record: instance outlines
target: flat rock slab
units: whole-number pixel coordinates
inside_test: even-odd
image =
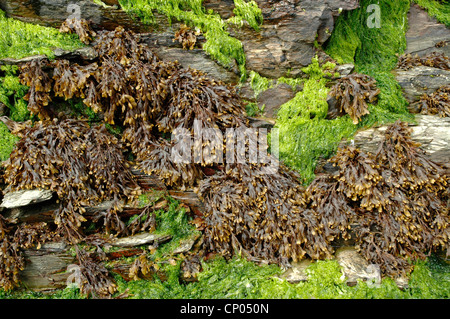
[[[294,91],[290,85],[283,83],[274,86],[259,94],[257,98],[257,101],[260,108],[264,107],[264,116],[271,119],[276,119],[278,110],[281,106],[289,101],[295,97],[296,91]]]
[[[423,94],[431,94],[441,87],[450,83],[450,71],[424,66],[419,66],[406,70],[396,70],[395,73],[396,78],[403,90],[405,98],[411,103],[418,101]]]
[[[411,136],[413,140],[422,144],[420,147],[428,154],[431,160],[441,163],[448,163],[450,156],[450,118],[439,118],[438,116],[430,115],[416,115],[417,124],[410,124],[410,126],[413,130]],[[381,126],[358,132],[354,137],[353,141],[356,147],[366,152],[375,153],[384,137],[387,126]],[[344,141],[339,145],[341,147],[349,143],[349,141]]]
[[[285,279],[286,280],[290,283],[295,283],[304,282],[308,280],[308,276],[306,270],[312,263],[311,259],[306,259],[299,262],[292,263],[292,267],[285,271],[279,278]]]
[[[429,16],[426,10],[422,9],[416,4],[412,4],[408,16],[409,29],[406,34],[407,46],[405,53],[410,53],[413,55],[417,54],[421,56],[425,55],[431,52],[441,52],[450,57],[450,45],[448,45],[450,41],[450,29],[443,24],[439,23],[435,18]],[[448,44],[438,49],[435,45],[442,41]]]
[[[343,275],[346,279],[346,283],[351,286],[356,285],[358,280],[366,281],[370,280],[377,284],[381,283],[381,275],[379,267],[375,265],[371,265],[352,247],[342,247],[336,251],[335,255],[337,260],[339,264],[342,268]]]
[[[169,235],[154,234],[145,232],[146,233],[141,233],[136,235],[117,239],[111,242],[111,245],[119,247],[132,247],[149,244],[156,243],[162,243],[167,241],[171,239],[171,236]]]
[[[5,194],[0,207],[9,208],[15,208],[37,203],[49,200],[52,198],[53,194],[52,190],[32,189],[34,190],[24,190],[9,192]]]
[[[316,40],[320,44],[326,43],[334,29],[335,18],[343,11],[357,9],[360,3],[356,0],[332,0],[320,1],[304,0],[288,1],[256,0],[265,21],[258,32],[248,26],[229,30],[231,35],[241,40],[246,56],[246,67],[250,70],[257,71],[261,76],[272,78],[278,78],[282,76],[298,77],[301,73],[301,68],[309,65],[316,52],[314,44]],[[227,5],[230,1],[222,1],[217,0],[208,2],[216,2],[215,7]]]
[[[120,25],[127,29],[130,29],[136,32],[146,32],[151,31],[152,27],[140,23],[125,12],[119,9],[112,7],[106,7],[96,4],[92,1],[83,0],[79,1],[65,0],[30,0],[26,1],[12,0],[0,0],[0,7],[8,16],[25,22],[58,28],[64,20],[75,15],[79,14],[81,18],[92,21],[95,27],[112,30]],[[157,21],[157,26],[162,25],[168,25],[167,18],[161,19],[159,14],[155,14]]]
[[[65,288],[67,280],[71,272],[67,272],[68,266],[76,263],[76,258],[68,253],[68,246],[61,242],[43,244],[40,249],[29,249],[24,251],[24,256],[26,261],[26,265],[24,269],[20,274],[20,278],[23,284],[28,288],[36,291],[45,290],[49,290],[59,288]]]

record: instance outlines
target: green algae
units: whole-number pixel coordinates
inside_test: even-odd
[[[171,20],[174,19],[183,22],[190,26],[199,28],[203,33],[207,41],[203,45],[203,50],[208,53],[211,57],[226,67],[232,67],[235,62],[238,67],[243,80],[247,75],[245,66],[246,59],[242,44],[239,40],[231,36],[227,30],[230,24],[243,20],[248,21],[251,26],[257,29],[262,21],[256,3],[250,2],[239,1],[235,9],[237,13],[236,17],[229,21],[224,21],[219,14],[215,13],[211,10],[206,11],[202,4],[202,0],[189,1],[185,0],[120,0],[119,3],[124,10],[139,17],[144,23],[153,24],[155,23],[153,11],[157,11],[166,16]]]
[[[361,0],[359,9],[344,12],[339,17],[330,39],[326,45],[325,51],[339,62],[348,63],[354,63],[358,66],[368,65],[373,66],[378,70],[388,71],[394,69],[397,62],[397,58],[396,54],[402,54],[406,47],[406,39],[405,35],[408,27],[408,21],[407,16],[410,6],[410,0],[391,1],[387,0],[380,0],[379,4],[381,12],[381,27],[377,28],[368,26],[367,22],[370,17],[371,13],[367,11],[368,6],[373,4],[371,0]]]
[[[72,50],[84,46],[75,34],[62,34],[56,29],[24,22],[6,17],[4,12],[0,10],[0,30],[3,30],[0,34],[0,59],[5,58],[11,58],[18,59],[33,55],[46,55],[51,58],[55,57],[52,49],[59,48],[66,50]]]
[[[263,92],[272,87],[271,82],[268,78],[262,76],[258,73],[254,71],[250,71],[249,73],[249,77],[250,85],[254,93],[254,98],[256,98]]]
[[[8,159],[11,153],[14,148],[15,144],[18,140],[18,138],[10,133],[8,129],[4,123],[0,123],[0,161],[4,161]]]
[[[161,299],[165,298],[176,299],[306,299],[314,298],[321,299],[421,299],[447,298],[450,291],[448,282],[435,280],[436,272],[427,261],[416,264],[414,270],[409,279],[409,286],[404,289],[399,289],[394,280],[390,278],[383,278],[380,284],[372,284],[359,280],[357,286],[348,286],[342,272],[342,269],[336,260],[315,261],[306,270],[308,281],[292,284],[281,278],[282,271],[277,265],[259,265],[236,256],[228,261],[221,257],[202,262],[203,271],[198,274],[198,282],[184,284],[179,280],[180,270],[180,264],[166,267],[167,275],[167,280],[163,281],[157,277],[153,280],[140,280],[126,283],[122,279],[118,278],[119,293],[128,290],[132,298],[143,299]]]
[[[367,7],[372,4],[370,0],[361,0],[361,9],[345,12],[339,17],[334,31],[326,47],[326,52],[332,57],[345,63],[355,63],[356,72],[369,75],[377,80],[377,86],[381,91],[378,97],[377,112],[376,117],[384,113],[384,124],[399,119],[413,121],[413,117],[407,110],[408,103],[404,97],[400,86],[391,72],[396,67],[398,55],[403,53],[406,47],[407,16],[410,6],[410,0],[392,1],[384,0],[379,2],[381,13],[381,28],[371,28],[366,25],[370,15],[367,11]],[[375,123],[373,118],[367,122]]]
[[[4,104],[8,107],[9,111],[9,116],[12,120],[17,121],[25,121],[30,118],[30,114],[27,108],[27,104],[23,98],[28,91],[28,87],[24,85],[20,84],[19,78],[16,75],[17,70],[17,66],[1,66],[1,70],[5,73],[5,77],[0,77],[0,102]]]
[[[330,81],[326,76],[330,76],[335,66],[332,62],[320,66],[317,56],[308,67],[301,69],[310,78],[303,80],[303,90],[297,93],[294,98],[281,106],[277,114],[277,122],[275,126],[279,131],[279,153],[282,161],[299,172],[305,184],[311,183],[315,176],[314,171],[318,162],[322,158],[328,158],[335,152],[340,141],[353,135],[359,126],[355,126],[348,115],[332,120],[327,120],[328,107],[327,98],[329,89],[326,84]]]
[[[429,15],[436,18],[438,21],[444,24],[448,27],[450,27],[450,3],[448,0],[440,1],[441,2],[434,0],[414,0],[414,2],[418,4],[421,7],[427,10]]]
[[[263,16],[261,10],[256,2],[252,0],[251,1],[241,0],[234,0],[235,7],[233,11],[235,16],[229,19],[228,22],[240,25],[242,26],[242,21],[247,21],[250,26],[256,31],[260,31],[260,28],[263,23]]]

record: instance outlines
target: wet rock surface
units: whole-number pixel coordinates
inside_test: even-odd
[[[420,57],[432,52],[441,52],[448,56],[450,55],[450,29],[440,23],[434,18],[430,17],[427,12],[416,4],[413,3],[408,14],[408,18],[409,28],[406,34],[407,46],[405,53],[410,53],[413,55],[418,54]],[[437,47],[436,43],[446,44],[441,47]]]
[[[395,70],[396,78],[403,90],[405,98],[411,103],[418,101],[423,94],[429,94],[433,93],[438,89],[446,84],[450,83],[450,71],[426,66],[419,66],[406,70]]]
[[[450,118],[439,118],[438,116],[426,115],[416,115],[417,124],[409,124],[413,131],[412,132],[412,139],[417,142],[422,143],[421,147],[429,156],[434,162],[447,163],[450,157]],[[387,126],[381,126],[358,132],[354,137],[353,141],[356,147],[367,152],[375,153],[382,139]],[[343,141],[340,146],[350,143],[352,141]]]
[[[53,192],[49,190],[35,189],[31,190],[24,190],[5,193],[0,207],[9,208],[15,208],[46,201],[51,199],[53,195]]]
[[[277,78],[289,74],[294,77],[300,75],[300,68],[309,65],[316,52],[314,42],[323,43],[330,37],[334,27],[334,19],[340,14],[340,10],[351,10],[357,8],[359,2],[355,0],[335,0],[315,1],[311,0],[289,1],[257,0],[258,5],[261,9],[265,21],[259,33],[249,27],[232,30],[231,34],[242,41],[247,60],[247,68],[255,71],[266,77]]]
[[[0,9],[6,12],[7,15],[19,20],[30,23],[59,28],[62,22],[71,16],[78,16],[84,19],[92,21],[95,27],[111,30],[120,25],[130,29],[136,32],[141,32],[150,31],[153,27],[146,26],[134,20],[125,12],[114,7],[105,7],[98,5],[91,1],[84,0],[75,2],[70,0],[29,0],[31,1],[0,0]],[[167,19],[161,19],[157,25],[160,26],[167,25]]]
[[[277,116],[277,112],[281,106],[293,98],[294,98],[297,91],[298,90],[294,91],[290,85],[284,83],[276,84],[273,88],[270,88],[258,95],[257,102],[260,108],[264,107],[264,116],[275,120]]]
[[[161,235],[150,233],[144,232],[146,233],[141,233],[133,236],[125,237],[116,239],[110,243],[111,245],[119,247],[132,247],[149,244],[156,243],[162,243],[167,241],[171,239],[171,235]]]

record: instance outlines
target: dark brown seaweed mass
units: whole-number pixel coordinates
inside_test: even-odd
[[[441,117],[450,117],[450,85],[446,85],[441,87],[432,94],[425,94],[421,97],[420,101],[421,107],[421,113],[431,115],[438,115]]]
[[[397,65],[397,69],[403,70],[407,70],[412,68],[416,66],[425,66],[437,68],[445,70],[450,70],[450,62],[449,58],[442,53],[433,52],[421,57],[418,55],[413,56],[410,54],[404,54],[399,57]]]
[[[330,95],[335,97],[337,102],[337,107],[339,107],[341,112],[344,111],[350,116],[354,124],[357,124],[363,116],[369,114],[367,102],[371,103],[375,102],[380,91],[376,86],[376,80],[364,74],[351,74],[338,80],[336,84],[330,89]]]

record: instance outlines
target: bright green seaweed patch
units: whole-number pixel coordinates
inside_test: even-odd
[[[280,157],[286,164],[300,172],[304,183],[309,183],[315,178],[314,171],[319,158],[328,158],[335,152],[340,141],[353,135],[358,127],[353,124],[348,115],[332,120],[325,119],[328,111],[327,96],[330,89],[325,86],[329,81],[324,75],[330,76],[335,64],[327,63],[321,66],[316,56],[308,67],[302,69],[309,77],[304,83],[303,90],[297,93],[295,97],[280,107],[277,114],[277,123],[275,127],[279,130],[279,151]]]
[[[237,23],[243,19],[247,20],[251,26],[257,29],[262,22],[262,16],[258,10],[256,3],[238,0],[235,10],[237,15],[231,21],[225,21],[216,13],[209,9],[208,13],[202,5],[202,0],[120,0],[119,2],[124,10],[137,16],[145,23],[151,24],[155,22],[153,12],[157,11],[165,15],[170,19],[175,19],[183,22],[190,26],[199,28],[203,33],[207,41],[202,48],[216,60],[225,66],[229,66],[233,64],[233,59],[237,64],[241,74],[245,79],[246,73],[245,65],[246,59],[242,44],[238,39],[230,36],[227,30],[229,23]]]
[[[309,184],[315,177],[314,171],[320,158],[326,159],[332,156],[335,152],[340,142],[344,138],[349,138],[356,132],[357,128],[352,121],[347,115],[333,120],[328,120],[318,117],[310,120],[300,117],[283,124],[276,124],[279,129],[279,141],[280,157],[285,164],[295,169],[300,173],[304,183]]]
[[[394,68],[397,62],[396,54],[402,54],[406,46],[406,39],[405,35],[408,27],[407,15],[410,5],[410,0],[400,0],[396,1],[384,0],[379,1],[381,24],[381,28],[371,27],[368,26],[368,21],[371,17],[372,12],[367,12],[368,6],[374,3],[370,0],[361,0],[360,3],[361,8],[355,10],[344,12],[337,20],[335,29],[328,43],[325,51],[339,62],[350,63],[354,63],[358,66],[369,65],[373,66],[378,70],[390,71]]]
[[[448,27],[450,27],[450,3],[448,0],[440,1],[441,2],[434,0],[414,0],[414,2],[418,4],[420,7],[425,8],[428,12],[430,16],[434,17],[440,22],[444,24]]]
[[[347,285],[340,266],[336,260],[318,261],[311,264],[306,270],[308,281],[295,284],[291,284],[278,276],[283,272],[277,265],[257,265],[237,256],[227,262],[224,258],[216,258],[210,261],[202,262],[203,271],[198,275],[198,282],[186,284],[181,283],[179,279],[180,265],[169,266],[165,269],[168,273],[168,280],[164,282],[157,278],[152,281],[142,280],[126,283],[118,277],[119,293],[128,288],[132,298],[153,298],[157,299],[168,298],[213,299],[217,298],[232,299],[308,299],[312,298],[325,299],[372,299],[395,298],[399,299],[420,298],[448,298],[450,287],[448,281],[438,281],[435,276],[449,276],[448,264],[445,270],[436,270],[429,261],[418,263],[409,280],[409,288],[403,290],[399,289],[392,278],[384,278],[379,285],[371,284],[361,281],[354,288]]]
[[[235,15],[234,17],[230,18],[229,22],[242,25],[243,20],[247,21],[250,26],[257,31],[259,31],[261,26],[263,22],[263,16],[261,10],[258,6],[256,2],[252,0],[251,1],[241,0],[234,0],[235,8],[233,11]]]
[[[18,138],[10,133],[8,129],[4,123],[0,123],[0,161],[4,161],[8,159],[15,145],[15,144],[18,140]]]
[[[280,139],[280,157],[285,163],[299,171],[306,184],[313,180],[315,167],[320,158],[327,158],[333,155],[340,141],[344,138],[351,138],[358,129],[376,124],[387,124],[397,120],[412,121],[414,117],[407,111],[407,102],[402,93],[401,88],[395,78],[390,72],[395,67],[398,53],[402,53],[406,46],[407,14],[409,7],[409,0],[394,2],[385,0],[380,2],[382,25],[380,29],[368,27],[366,23],[370,13],[367,13],[367,6],[372,3],[367,0],[362,0],[360,9],[344,13],[338,20],[334,32],[326,49],[327,53],[342,63],[354,63],[357,72],[367,74],[375,78],[380,91],[377,104],[369,106],[370,114],[364,117],[360,123],[354,125],[348,116],[341,117],[334,120],[325,119],[328,109],[326,99],[330,88],[326,87],[333,65],[329,64],[320,67],[317,58],[313,60],[310,66],[301,70],[310,77],[303,82],[305,87],[293,99],[282,106],[278,112],[277,123]]]
[[[19,121],[24,121],[29,119],[29,113],[27,109],[27,103],[22,99],[28,90],[28,87],[20,84],[18,78],[15,74],[18,68],[14,66],[1,66],[1,71],[4,72],[5,77],[0,77],[0,103],[3,103],[9,110],[9,116],[12,120]],[[6,126],[2,122],[0,125],[0,160],[4,161],[8,159],[10,154],[11,153],[18,138],[11,134]]]
[[[257,98],[261,93],[265,91],[271,87],[271,84],[269,79],[260,75],[260,74],[254,71],[250,71],[249,74],[249,79],[251,87],[254,93],[254,97]]]
[[[4,12],[0,10],[0,58],[12,58],[19,59],[27,56],[43,54],[52,57],[54,56],[52,48],[61,48],[67,50],[72,50],[83,46],[76,35],[66,34],[61,34],[57,29],[21,22],[21,21],[6,17]]]
[[[1,71],[5,72],[5,76],[0,78],[0,102],[6,105],[9,109],[9,116],[11,120],[18,121],[25,121],[30,118],[30,114],[27,108],[27,104],[23,98],[28,91],[28,87],[24,85],[20,84],[19,78],[16,75],[17,70],[17,66],[11,66],[5,65],[1,67]]]
[[[195,226],[189,222],[190,218],[186,213],[185,208],[180,207],[180,202],[168,196],[169,208],[166,210],[159,210],[155,212],[156,216],[156,223],[157,227],[155,234],[171,235],[171,240],[161,246],[152,258],[156,258],[159,256],[169,255],[174,249],[180,246],[183,241],[200,235],[200,232],[196,230]]]

